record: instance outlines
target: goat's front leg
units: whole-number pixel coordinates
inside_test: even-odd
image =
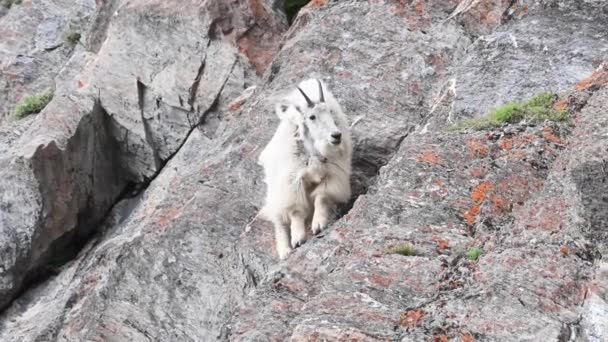
[[[303,244],[306,240],[305,217],[300,211],[295,211],[290,214],[291,226],[291,246],[294,248],[298,247]]]
[[[311,230],[313,234],[318,234],[319,232],[327,227],[329,218],[329,213],[331,202],[326,196],[318,195],[320,196],[315,197],[314,204],[314,211]]]
[[[279,258],[282,260],[286,258],[292,250],[290,243],[289,230],[288,232],[289,227],[279,220],[275,220],[274,222],[275,237],[276,247]]]

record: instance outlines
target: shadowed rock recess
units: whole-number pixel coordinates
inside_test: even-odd
[[[608,105],[608,4],[600,0],[439,0],[311,1],[288,28],[281,1],[271,0],[115,0],[99,1],[23,0],[0,5],[0,318],[0,341],[593,341],[605,341],[608,333]],[[310,75],[323,78],[342,105],[354,128],[353,202],[338,211],[331,227],[299,248],[283,262],[277,262],[271,224],[256,218],[264,196],[263,174],[255,160],[277,126],[273,98]],[[552,108],[570,113],[566,122],[518,122],[480,131],[452,128],[461,120],[483,117],[492,109],[514,101],[523,101],[545,91],[560,94]],[[54,100],[40,113],[17,121],[11,113],[21,97],[55,88]],[[82,34],[77,45],[64,37],[74,32]]]

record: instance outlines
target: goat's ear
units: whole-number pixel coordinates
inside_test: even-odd
[[[294,105],[285,103],[283,102],[278,102],[275,107],[275,111],[280,120],[284,120],[293,121],[297,121],[297,114],[296,116],[297,111]]]
[[[277,103],[275,106],[275,111],[278,117],[282,120],[285,118],[286,118],[288,110],[288,105],[283,103]]]

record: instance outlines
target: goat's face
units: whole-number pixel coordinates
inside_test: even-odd
[[[344,141],[343,136],[349,132],[343,132],[346,128],[341,123],[338,111],[341,111],[335,101],[326,101],[322,85],[319,80],[309,80],[302,83],[305,87],[298,87],[288,101],[277,106],[277,113],[281,120],[286,120],[297,126],[296,138],[302,142],[308,154],[313,155],[325,160],[341,154],[344,149]],[[310,98],[311,96],[318,100],[313,102]]]
[[[316,80],[317,85],[318,101],[312,101],[307,93],[300,87],[297,88],[302,97],[306,102],[306,106],[296,106],[296,110],[300,116],[297,124],[300,137],[311,154],[316,154],[323,158],[330,158],[342,151],[342,132],[338,125],[339,121],[337,115],[336,109],[330,104],[326,102],[322,84],[319,80]]]
[[[300,112],[302,118],[298,127],[300,135],[307,145],[311,145],[322,155],[330,158],[332,154],[339,151],[342,143],[342,132],[337,124],[336,112],[325,103],[318,103],[310,108],[300,108]]]

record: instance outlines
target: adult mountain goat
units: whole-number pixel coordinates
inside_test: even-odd
[[[276,104],[275,112],[281,120],[274,135],[259,157],[259,164],[264,168],[267,187],[266,202],[261,212],[262,216],[274,224],[277,251],[280,259],[284,259],[292,250],[306,241],[306,226],[311,225],[312,234],[317,234],[327,226],[330,210],[339,203],[347,202],[351,195],[350,181],[352,152],[352,143],[347,119],[333,95],[329,92],[325,84],[317,79],[309,79],[302,82]]]

